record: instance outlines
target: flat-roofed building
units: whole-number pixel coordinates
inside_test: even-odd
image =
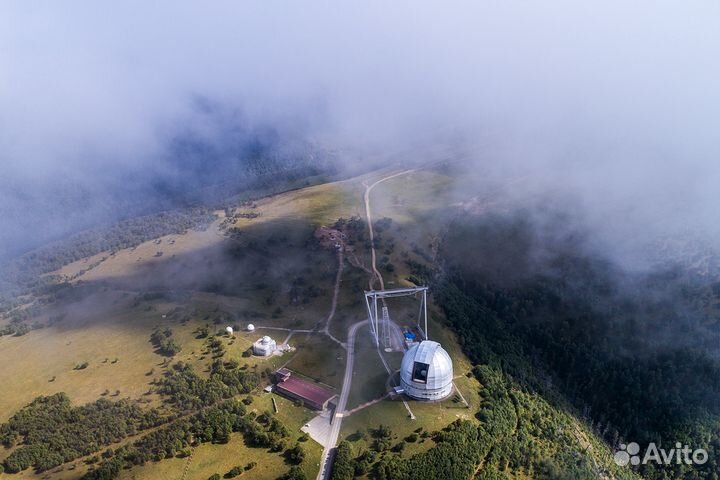
[[[329,389],[315,383],[293,375],[291,371],[285,368],[280,368],[276,373],[276,381],[275,392],[281,394],[294,400],[301,400],[305,406],[319,410],[323,410],[327,409],[332,400],[338,396]]]

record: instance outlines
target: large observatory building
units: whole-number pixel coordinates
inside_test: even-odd
[[[258,356],[270,356],[276,351],[277,347],[275,340],[268,336],[263,336],[252,345],[253,353]]]
[[[447,397],[452,391],[453,372],[452,361],[449,355],[437,342],[426,340],[411,347],[405,354],[402,360],[400,374],[401,386],[406,394],[413,398],[421,400],[438,400]]]

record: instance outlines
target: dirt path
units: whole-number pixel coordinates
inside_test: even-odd
[[[368,319],[357,322],[350,327],[348,333],[347,344],[343,344],[329,333],[329,325],[335,313],[343,266],[343,256],[341,247],[338,256],[339,262],[332,302],[331,310],[328,316],[323,333],[324,333],[347,349],[346,365],[342,388],[325,445],[321,459],[320,469],[317,480],[329,480],[336,445],[342,424],[342,418],[348,414],[345,410],[352,382],[354,359],[354,346],[357,330],[362,326],[368,323]],[[369,282],[369,287],[373,288],[375,278],[379,282],[380,288],[384,290],[384,281],[376,266],[376,254],[374,246],[374,232],[372,226],[372,219],[370,207],[370,193],[374,187],[385,181],[414,171],[410,169],[384,177],[369,185],[365,183],[364,201],[371,245],[372,270],[373,276]],[[378,348],[378,353],[388,374],[391,374],[391,370]],[[403,400],[411,418],[415,418],[408,404]]]
[[[385,399],[389,397],[389,394],[386,394],[381,397],[362,404],[352,409],[345,412],[344,416],[347,417],[355,413],[375,404],[380,402]]]
[[[381,290],[384,290],[384,281],[382,275],[377,268],[376,263],[376,252],[374,242],[374,233],[372,221],[372,215],[370,205],[370,194],[372,189],[381,183],[393,178],[413,172],[416,169],[409,169],[382,178],[369,185],[364,183],[366,189],[364,195],[364,200],[369,233],[371,253],[371,266],[374,276],[369,282],[370,289],[373,289],[374,283],[374,279],[378,280]],[[377,352],[389,376],[391,376],[392,372],[378,345]],[[403,404],[407,411],[410,419],[416,419],[407,401],[402,399]],[[401,333],[401,329],[395,322],[391,320],[391,328],[395,331]],[[385,303],[383,298],[383,304]]]
[[[376,252],[374,246],[374,234],[370,204],[370,193],[377,185],[393,178],[413,172],[416,169],[409,169],[382,178],[369,185],[365,181],[363,184],[366,188],[364,195],[364,200],[369,233],[369,237],[371,246],[371,267],[374,274],[374,278],[378,280],[381,290],[384,289],[384,281],[376,266]],[[372,278],[369,284],[370,289],[373,289],[374,281]]]
[[[281,331],[297,333],[311,333],[315,330],[307,329],[293,329],[280,327],[264,326],[257,326],[254,328],[259,329],[274,330]]]
[[[192,460],[194,453],[195,448],[192,448],[190,454],[187,458],[187,460],[184,466],[183,472],[181,478],[181,480],[186,480]]]
[[[332,335],[329,330],[330,324],[336,312],[338,297],[342,277],[344,260],[343,250],[345,245],[341,245],[341,248],[338,248],[338,267],[334,287],[331,309],[325,322],[325,326],[322,332],[345,349],[346,345],[341,341]]]

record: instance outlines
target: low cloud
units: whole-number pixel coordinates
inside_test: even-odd
[[[152,186],[204,167],[201,155],[191,167],[179,160],[174,145],[188,135],[201,138],[231,160],[242,155],[244,143],[267,131],[295,146],[300,139],[344,152],[348,163],[379,152],[391,160],[422,160],[430,146],[447,145],[449,153],[462,144],[466,164],[497,178],[525,176],[535,190],[574,195],[594,227],[610,241],[688,231],[717,235],[714,209],[719,173],[718,120],[720,113],[720,34],[716,28],[720,7],[716,3],[638,2],[516,2],[425,4],[411,2],[338,5],[316,2],[127,3],[109,6],[96,3],[6,3],[0,6],[0,199],[4,225],[0,251],[13,251],[31,235],[52,238],[102,218],[121,217],[131,194],[148,196],[142,203],[160,202]],[[227,168],[229,160],[206,168]]]

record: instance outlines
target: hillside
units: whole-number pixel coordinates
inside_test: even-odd
[[[400,352],[381,353],[372,346],[367,330],[360,329],[355,348],[357,357],[332,478],[621,478],[716,478],[718,441],[717,366],[710,353],[715,338],[714,289],[699,285],[689,292],[681,277],[666,291],[685,293],[690,300],[676,307],[687,327],[705,332],[706,351],[697,343],[668,355],[642,357],[657,375],[631,389],[632,382],[619,374],[622,365],[635,360],[639,334],[658,329],[656,319],[668,304],[631,303],[654,286],[651,279],[633,279],[639,295],[631,298],[607,294],[599,306],[590,293],[614,288],[617,277],[603,261],[565,247],[538,266],[523,255],[533,249],[524,223],[513,223],[512,210],[495,184],[474,183],[446,166],[408,171],[378,184],[371,193],[375,239],[370,245],[363,201],[367,185],[401,171],[388,170],[249,200],[236,198],[222,210],[196,210],[165,217],[168,227],[139,231],[122,242],[98,245],[80,234],[80,244],[57,246],[30,257],[32,275],[4,305],[0,341],[0,384],[5,387],[0,399],[0,436],[7,447],[0,452],[6,471],[0,478],[200,478],[230,474],[234,467],[248,468],[242,478],[317,477],[324,447],[302,431],[316,415],[305,406],[263,391],[276,367],[284,366],[336,392],[342,391],[348,329],[367,316],[362,294],[371,278],[371,245],[386,287],[430,284],[430,337],[442,343],[453,359],[458,394],[436,404],[385,399],[388,380],[379,355],[395,370],[401,361]],[[622,440],[650,441],[658,435],[704,446],[712,455],[703,469],[651,470],[617,466],[612,459],[613,448]],[[121,403],[128,420],[106,433],[101,426],[80,440],[47,434],[47,422],[60,425],[81,414],[89,426],[103,423],[98,413]],[[247,351],[262,333],[296,349],[270,358],[250,356]],[[403,325],[410,324],[418,306],[410,300],[391,304],[392,317]],[[323,237],[321,226],[344,233],[341,251]],[[42,402],[59,402],[49,420],[39,414]],[[665,420],[683,405],[693,407],[673,423]],[[644,347],[656,347],[675,332],[669,329]],[[470,182],[484,190],[471,199],[466,196]],[[700,364],[705,374],[693,378],[689,373]],[[236,329],[233,338],[223,334],[228,324]],[[613,342],[619,324],[624,342]],[[557,270],[566,274],[567,284],[557,281]],[[56,400],[61,391],[69,401]]]

